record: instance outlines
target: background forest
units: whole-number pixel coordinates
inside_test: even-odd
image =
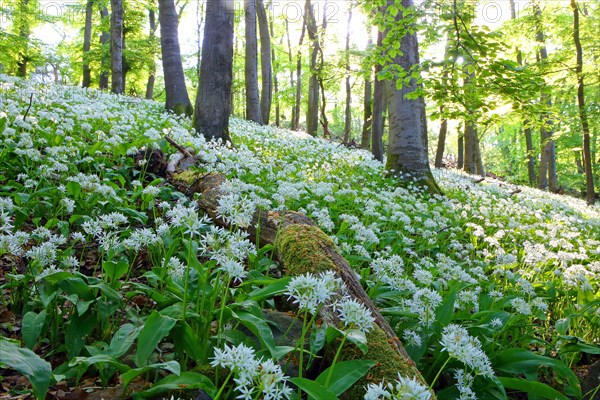
[[[583,68],[578,73],[573,11],[568,1],[505,1],[494,2],[418,1],[413,17],[420,42],[422,80],[429,119],[430,154],[436,166],[449,165],[484,175],[486,171],[509,181],[579,196],[585,192],[584,144],[578,97],[578,76],[584,81],[585,111],[590,138],[591,164],[597,165],[600,51],[595,36],[600,26],[598,3],[580,1],[578,26]],[[373,95],[385,96],[382,90],[372,90],[380,79],[403,79],[393,66],[374,67],[397,54],[393,28],[384,43],[377,47],[377,25],[387,32],[391,30],[379,21],[377,10],[354,1],[315,1],[311,18],[305,18],[307,2],[256,2],[258,19],[248,17],[248,7],[236,1],[232,114],[258,121],[258,115],[247,115],[248,97],[254,97],[262,114],[259,122],[272,124],[370,148]],[[5,73],[87,87],[107,88],[110,71],[110,4],[101,1],[49,3],[37,0],[4,1],[0,61]],[[161,65],[161,36],[172,38],[178,22],[187,91],[194,94],[197,86],[206,3],[179,0],[169,8],[173,22],[166,21],[160,29],[157,3],[134,0],[123,1],[123,93],[162,101],[166,96]],[[246,60],[254,59],[255,87],[245,77]],[[477,155],[475,166],[464,162],[464,153],[474,148]],[[383,153],[375,143],[374,153],[380,160]],[[385,129],[375,135],[387,134]]]
[[[46,2],[39,0],[5,0],[0,10],[0,399],[317,399],[413,400],[462,399],[596,400],[600,394],[600,210],[597,205],[600,75],[598,40],[600,3],[579,1],[415,1],[411,0],[341,1],[190,0]]]

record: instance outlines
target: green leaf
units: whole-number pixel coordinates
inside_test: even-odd
[[[47,313],[45,309],[38,314],[32,311],[27,312],[24,316],[22,322],[22,338],[24,343],[27,348],[32,349],[37,342],[43,328]]]
[[[551,368],[556,374],[567,382],[567,386],[565,389],[565,394],[577,397],[581,397],[581,390],[578,379],[574,372],[565,364],[560,360],[547,357],[536,354],[524,349],[514,348],[503,350],[494,360],[493,365],[494,369],[508,373],[519,374],[523,374],[537,377],[538,369],[545,366]]]
[[[156,311],[153,311],[146,321],[146,322],[138,337],[138,342],[135,358],[135,362],[138,367],[144,366],[148,364],[149,358],[152,353],[161,340],[169,333],[177,321],[174,319],[169,317],[163,316]]]
[[[173,328],[172,333],[175,348],[182,356],[184,352],[195,361],[202,361],[203,353],[198,343],[201,341],[188,323],[184,321],[179,321],[179,323]]]
[[[68,181],[66,185],[67,193],[74,197],[72,198],[78,199],[80,196],[81,190],[81,186],[78,182],[74,181]]]
[[[367,373],[370,368],[374,366],[377,362],[370,360],[351,360],[336,363],[334,367],[333,373],[327,388],[338,396],[342,394]],[[316,382],[322,385],[324,385],[330,370],[333,367],[329,367],[317,377]]]
[[[512,389],[521,391],[526,393],[544,398],[553,400],[557,399],[562,400],[569,400],[569,398],[546,384],[539,382],[526,380],[518,378],[498,377],[499,380],[506,389]]]
[[[110,279],[110,282],[114,282],[118,280],[126,274],[129,270],[129,266],[127,262],[123,261],[116,262],[112,261],[107,261],[102,264],[102,268],[107,277]]]
[[[109,345],[108,352],[112,357],[118,358],[124,355],[129,349],[142,330],[142,327],[136,327],[131,324],[123,324],[117,331],[113,336]]]
[[[352,343],[355,344],[365,355],[368,351],[367,340],[365,333],[359,330],[353,329],[348,332],[347,336],[347,340]]]
[[[166,370],[174,374],[179,375],[181,371],[180,364],[176,361],[167,361],[169,362],[152,364],[142,368],[131,369],[120,376],[122,380],[124,386],[127,387],[132,380],[136,377],[148,371],[160,369]]]
[[[78,356],[83,348],[85,341],[97,323],[96,314],[89,312],[82,316],[76,313],[71,316],[69,323],[65,331],[65,344],[69,358]]]
[[[319,383],[305,378],[290,378],[289,380],[315,400],[333,400],[337,399],[336,394],[330,390]]]
[[[19,372],[29,379],[31,383],[35,397],[38,399],[45,399],[46,394],[52,378],[52,372],[51,365],[32,351],[26,348],[21,348],[11,342],[0,337],[0,364],[7,366]]]
[[[79,372],[79,376],[83,375],[88,368],[92,365],[99,364],[108,364],[114,367],[123,373],[128,372],[131,368],[127,365],[118,361],[117,359],[107,354],[100,354],[89,357],[76,357],[67,364],[71,367],[81,366],[82,368]]]
[[[212,380],[201,374],[194,372],[185,372],[180,375],[172,375],[168,376],[156,383],[149,389],[139,393],[132,394],[134,399],[151,398],[155,397],[163,393],[175,390],[179,391],[182,390],[201,389],[208,394],[213,399],[216,395],[217,390],[212,382]]]
[[[267,348],[274,358],[277,351],[274,342],[273,334],[269,326],[265,320],[257,317],[252,314],[244,312],[234,312],[232,317],[236,318],[258,338],[263,346]]]
[[[256,289],[249,294],[248,297],[249,300],[260,301],[278,295],[283,294],[286,290],[288,284],[292,277],[285,277],[280,279],[275,280],[271,283],[264,287]]]

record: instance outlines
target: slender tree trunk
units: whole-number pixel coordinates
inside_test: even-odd
[[[106,49],[106,45],[109,43],[110,37],[109,33],[105,31],[101,31],[100,41],[102,48],[101,67],[99,79],[99,89],[106,90],[108,89],[109,77],[110,58],[107,54]],[[100,9],[101,20],[105,20],[109,15],[106,5]]]
[[[399,176],[407,173],[418,182],[432,192],[436,193],[440,191],[431,173],[429,165],[425,103],[422,95],[414,99],[414,92],[418,92],[423,89],[418,82],[417,77],[413,77],[409,82],[404,82],[401,89],[397,89],[396,82],[388,82],[388,107],[390,130],[388,156],[386,164],[386,169]],[[400,54],[395,57],[394,64],[398,65],[405,71],[413,71],[415,66],[419,65],[419,52],[417,36],[415,32],[408,29],[400,41]],[[403,9],[414,7],[413,0],[402,0]],[[403,13],[399,11],[395,17],[398,23],[402,23]]]
[[[542,123],[545,125],[540,129],[541,146],[540,169],[538,179],[538,186],[541,190],[547,188],[552,192],[556,192],[559,190],[556,169],[556,161],[555,146],[553,138],[552,126],[553,122],[550,118],[548,114],[544,114]],[[545,45],[545,38],[541,24],[541,11],[538,4],[534,2],[534,11],[537,24],[537,28],[536,39],[540,46],[539,54],[542,63],[546,63],[548,56],[547,49]],[[552,104],[551,98],[547,93],[542,93],[541,102],[551,108]]]
[[[202,50],[202,60],[194,118],[194,124],[196,131],[203,135],[208,139],[220,139],[224,141],[230,141],[229,130],[229,122],[231,93],[233,53],[234,15],[234,0],[208,0],[206,4],[206,19]]]
[[[532,130],[528,125],[530,121],[525,121],[524,123],[526,127],[524,131],[526,142],[528,174],[528,177],[530,186],[534,186],[536,181],[535,161],[533,143],[532,134]]]
[[[317,62],[318,55],[320,51],[320,47],[319,38],[317,30],[317,26],[313,7],[310,0],[306,0],[305,7],[306,25],[309,38],[312,43],[310,62],[310,73],[308,93],[307,122],[307,133],[313,136],[317,135],[319,119],[319,82]]]
[[[579,113],[583,136],[583,149],[584,165],[586,180],[586,201],[589,206],[595,204],[595,196],[594,181],[592,163],[590,139],[590,132],[585,101],[583,66],[583,53],[579,31],[579,11],[575,0],[571,0],[571,6],[573,10],[574,20],[574,29],[573,34],[577,57],[577,65],[576,69],[578,86],[577,94]]]
[[[273,81],[273,85],[275,104],[275,125],[279,128],[281,125],[281,106],[279,96],[279,85],[278,81],[277,74],[272,71]],[[272,70],[280,70],[277,63],[278,61],[276,57],[275,47],[273,45],[271,48],[271,56]],[[271,13],[271,17],[269,21],[270,31],[270,35],[272,38],[275,36],[274,29],[274,17]],[[281,34],[279,44],[282,49],[283,47],[283,42],[284,38]],[[289,53],[290,59],[290,66],[291,64],[291,52]],[[293,73],[291,77],[293,81]],[[293,82],[292,85],[293,88]]]
[[[116,94],[120,94],[124,93],[123,73],[123,61],[122,57],[123,43],[123,4],[122,0],[110,0],[111,6],[110,44],[111,43],[110,51],[111,55],[111,91]]]
[[[285,21],[288,52],[288,58],[290,66],[290,82],[291,88],[294,88],[296,84],[294,77],[294,72],[291,67],[293,64],[293,60],[291,43],[289,29],[289,21],[286,17]],[[295,128],[294,124],[296,120],[296,102],[292,106],[290,124],[290,129],[297,130],[297,125]],[[304,34],[304,23],[303,25],[302,33],[301,38]],[[298,56],[302,53],[298,52]]]
[[[165,83],[166,101],[166,109],[172,111],[176,114],[181,115],[192,115],[193,110],[191,102],[187,91],[183,69],[178,36],[178,16],[174,0],[158,0],[161,38],[161,47],[163,71]]]
[[[444,167],[443,160],[448,125],[448,121],[445,117],[441,123],[439,131],[439,135],[438,140],[435,161],[435,167],[440,168]],[[440,114],[443,114],[443,104],[440,108]]]
[[[245,51],[245,80],[246,102],[246,119],[262,124],[260,102],[258,84],[258,64],[256,9],[256,0],[244,0],[245,10],[245,38],[246,42]]]
[[[332,138],[331,133],[328,128],[328,119],[326,113],[326,109],[327,103],[322,79],[319,79],[320,95],[321,93],[322,99],[320,105],[320,112],[321,116],[320,120],[323,131],[323,138]]]
[[[30,39],[31,29],[29,20],[30,16],[30,4],[29,0],[19,0],[17,7],[18,8],[16,17],[13,23],[18,25],[18,29],[17,29],[19,37],[26,43],[26,49],[18,54],[17,66],[17,76],[23,78],[27,78],[27,70],[30,59],[27,48]]]
[[[292,126],[293,131],[299,129],[300,114],[300,110],[302,98],[302,48],[301,48],[306,31],[306,19],[304,19],[302,23],[302,27],[301,34],[299,41],[299,46],[297,55],[296,76],[296,93],[294,107],[293,111]],[[288,33],[289,35],[289,28]],[[287,25],[287,19],[286,22]]]
[[[88,0],[86,4],[85,19],[84,33],[83,50],[83,62],[82,83],[82,87],[86,88],[90,87],[91,79],[91,70],[87,59],[88,53],[91,47],[92,25],[92,17],[94,5],[94,0]]]
[[[464,156],[465,152],[464,147],[464,133],[462,133],[462,129],[459,127],[458,131],[457,156],[457,168],[459,169],[463,169],[464,167]]]
[[[347,27],[346,40],[346,45],[345,64],[346,74],[345,85],[346,93],[345,116],[344,135],[343,142],[348,143],[350,139],[351,127],[352,120],[351,111],[351,104],[352,96],[351,92],[350,69],[350,35],[352,16],[352,4],[350,4],[349,7]]]
[[[483,177],[485,177],[485,173],[482,154],[481,151],[481,146],[477,131],[476,129],[475,131],[475,146],[476,172],[477,174]]]
[[[385,107],[385,82],[379,79],[379,74],[382,70],[382,65],[376,62],[374,69],[374,77],[373,104],[372,129],[372,151],[374,158],[382,162],[384,153],[383,144],[383,136],[384,128],[383,115]],[[377,45],[380,48],[382,45],[384,34],[380,29],[378,32]]]
[[[260,38],[261,60],[261,80],[262,84],[260,102],[260,107],[262,123],[265,125],[269,125],[271,107],[273,95],[273,80],[271,44],[268,19],[263,0],[256,0],[256,9],[258,20]]]
[[[464,171],[470,174],[477,174],[477,134],[474,121],[465,121],[464,140]]]
[[[149,37],[150,45],[152,48],[151,61],[149,70],[149,74],[147,82],[145,97],[146,99],[151,100],[153,99],[153,95],[154,89],[156,72],[155,51],[155,43],[156,39],[155,34],[157,27],[155,12],[151,5],[148,11],[149,15]]]
[[[372,120],[373,109],[372,108],[373,104],[372,83],[372,71],[369,71],[369,73],[365,74],[364,91],[363,108],[364,106],[363,123],[361,139],[361,147],[365,149],[369,149],[371,140],[370,139]]]

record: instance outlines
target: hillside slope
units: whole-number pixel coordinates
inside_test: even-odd
[[[586,378],[586,368],[598,363],[600,330],[600,208],[588,208],[582,201],[488,180],[477,185],[460,172],[441,170],[433,172],[446,196],[430,196],[411,184],[410,177],[400,181],[385,176],[383,166],[367,153],[298,133],[231,119],[234,147],[208,143],[190,129],[190,120],[163,113],[161,104],[72,87],[40,86],[0,76],[0,274],[4,297],[0,312],[11,313],[16,330],[4,322],[0,331],[51,362],[55,381],[74,382],[80,376],[95,376],[102,385],[115,385],[117,375],[130,377],[137,393],[150,386],[133,378],[150,370],[174,372],[147,391],[149,397],[179,386],[200,388],[217,397],[232,398],[243,392],[293,397],[280,368],[259,357],[284,358],[286,353],[271,339],[260,310],[280,304],[282,298],[293,297],[285,279],[273,276],[270,249],[259,249],[242,233],[256,208],[299,211],[313,218],[337,245],[406,346],[407,351],[440,398],[479,396],[511,397],[522,390],[548,398],[578,397],[595,388],[593,379]],[[155,147],[171,154],[177,151],[164,140],[165,135],[199,155],[198,170],[226,175],[229,194],[220,205],[220,214],[239,228],[229,231],[217,228],[178,192],[146,172],[144,162],[136,164],[135,153]],[[273,372],[274,388],[266,387],[264,375],[239,378],[245,367]],[[234,346],[252,365],[232,368],[225,360]],[[222,372],[209,372],[209,365],[232,369],[238,378],[235,388],[227,385]],[[243,340],[240,325],[261,337],[260,344]],[[39,395],[53,380],[30,377]],[[51,368],[25,351],[46,373]],[[195,364],[205,375],[189,371],[173,377]],[[0,346],[14,346],[13,342],[0,341]],[[583,389],[573,371],[582,376]],[[4,358],[0,362],[19,369]],[[212,343],[199,349],[196,343]]]

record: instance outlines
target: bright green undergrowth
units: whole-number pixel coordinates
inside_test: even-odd
[[[41,86],[2,76],[0,100],[0,263],[6,272],[2,305],[23,318],[19,336],[0,340],[12,356],[0,356],[0,362],[28,376],[38,397],[55,381],[64,380],[74,384],[91,374],[108,386],[119,376],[125,389],[139,375],[154,384],[136,397],[151,397],[179,388],[200,388],[215,398],[232,398],[247,392],[247,398],[295,398],[302,390],[314,397],[342,394],[331,389],[346,390],[373,365],[367,361],[353,366],[362,372],[356,377],[341,373],[352,365],[341,363],[339,371],[321,379],[293,378],[293,389],[277,362],[298,357],[300,345],[277,343],[262,310],[278,305],[290,280],[277,274],[269,248],[257,248],[243,233],[255,208],[301,211],[312,217],[337,244],[439,398],[505,398],[522,391],[539,398],[592,398],[593,392],[583,393],[573,370],[598,360],[600,329],[600,212],[581,201],[490,180],[477,184],[461,173],[443,170],[433,172],[446,195],[430,196],[411,183],[410,175],[401,180],[386,177],[383,167],[367,153],[304,135],[235,119],[230,122],[235,146],[207,143],[192,131],[189,120],[164,113],[161,104],[71,87]],[[140,152],[157,147],[170,155],[176,151],[163,138],[166,134],[201,157],[196,169],[226,175],[228,194],[220,200],[219,214],[233,225],[231,230],[219,229],[183,195],[149,172]],[[350,337],[362,348],[365,332],[315,329],[299,377],[318,358],[316,351]],[[428,398],[414,383],[399,378],[398,387],[369,387],[366,398],[377,398],[379,391],[413,390],[413,398]],[[243,354],[248,364],[233,367],[223,361],[228,352]],[[297,310],[308,332],[311,310]]]

